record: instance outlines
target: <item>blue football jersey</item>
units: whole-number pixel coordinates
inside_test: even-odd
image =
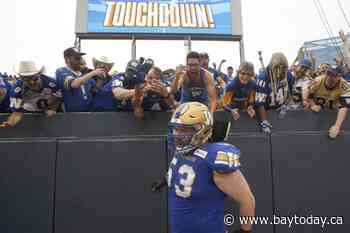
[[[124,88],[125,77],[123,75],[119,74],[112,77],[112,82],[111,84],[112,92],[117,88]],[[133,109],[132,103],[131,99],[127,100],[117,100],[117,110],[122,111],[132,111]]]
[[[95,82],[92,78],[79,88],[76,89],[71,87],[71,84],[74,79],[82,76],[84,74],[74,72],[70,69],[66,67],[56,69],[56,78],[58,86],[62,93],[64,106],[64,110],[67,112],[83,112],[90,111],[92,103],[92,90],[95,85]]]
[[[102,86],[98,88],[96,84],[92,104],[92,111],[99,112],[103,112],[116,111],[117,109],[118,102],[114,96],[112,90],[112,86],[113,82],[111,78],[111,80],[106,80]]]
[[[264,106],[267,108],[272,107],[270,108],[275,108],[280,106],[285,103],[286,98],[292,94],[292,88],[294,84],[294,78],[291,72],[287,71],[287,78],[284,80],[278,82],[276,88],[276,93],[273,92],[272,84],[269,75],[269,68],[259,74],[256,81],[257,85],[257,90],[255,99],[255,103],[257,107]]]
[[[5,113],[10,111],[10,95],[12,87],[12,85],[8,82],[6,78],[0,75],[0,88],[5,95],[4,95],[2,99],[0,99],[0,113]]]
[[[40,75],[41,86],[39,90],[34,90],[25,85],[25,82],[22,80],[17,80],[11,91],[10,106],[12,112],[41,112],[47,109],[49,101],[57,98],[61,98],[61,94],[57,86],[55,79],[48,77],[44,75]]]
[[[169,204],[171,232],[174,233],[225,233],[224,216],[224,202],[226,195],[218,188],[214,182],[213,176],[215,172],[222,173],[229,173],[237,171],[240,166],[239,158],[240,156],[240,150],[231,144],[223,143],[210,143],[195,151],[192,156],[185,157],[176,153],[173,158],[168,171],[168,182],[169,190],[168,194]]]

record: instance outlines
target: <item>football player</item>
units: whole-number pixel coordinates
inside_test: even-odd
[[[343,77],[343,73],[341,67],[329,69],[326,74],[319,77],[314,80],[308,87],[303,90],[303,104],[305,108],[310,109],[314,112],[319,112],[322,108],[327,107],[332,109],[334,108],[338,108],[338,112],[336,121],[333,125],[329,130],[329,135],[331,139],[337,137],[340,131],[342,124],[346,117],[348,109],[350,105],[350,85]]]
[[[240,216],[255,216],[255,199],[247,182],[240,170],[240,150],[236,147],[227,143],[208,143],[208,139],[212,136],[213,122],[212,115],[207,106],[198,102],[187,102],[179,106],[175,111],[172,116],[169,129],[169,148],[173,150],[174,156],[169,167],[167,181],[169,189],[168,195],[170,207],[170,221],[172,233],[225,233],[224,216],[224,201],[227,196],[232,198],[240,203]],[[250,233],[252,229],[252,224],[243,224],[237,232],[244,233]]]

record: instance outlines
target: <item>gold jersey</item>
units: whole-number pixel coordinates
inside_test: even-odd
[[[345,106],[349,107],[350,105],[350,84],[344,79],[342,77],[337,87],[331,90],[326,87],[326,80],[327,76],[325,75],[321,75],[323,76],[318,77],[314,80],[311,83],[308,88],[309,88],[310,95],[313,96],[314,101],[315,99],[316,104],[320,105],[323,107],[335,108],[339,106]]]

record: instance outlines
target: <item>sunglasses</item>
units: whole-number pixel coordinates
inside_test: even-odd
[[[240,71],[242,72],[238,72],[243,76],[251,76],[249,77],[253,76],[253,74],[248,72]]]
[[[103,64],[99,64],[97,65],[96,66],[96,70],[98,68],[102,69],[106,69],[107,70],[111,69],[111,66],[109,65]]]
[[[200,66],[199,62],[198,64],[196,64],[190,63],[186,65],[189,67],[196,67]]]
[[[80,56],[73,56],[69,58],[75,61],[81,61],[82,59],[82,57]]]
[[[34,81],[35,82],[39,80],[40,78],[40,76],[39,75],[36,75],[32,76],[28,76],[22,77],[23,81],[27,82],[30,81]]]

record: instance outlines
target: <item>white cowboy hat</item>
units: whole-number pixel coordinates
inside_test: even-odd
[[[94,67],[95,67],[99,64],[103,64],[109,66],[111,69],[114,65],[114,61],[113,63],[109,58],[105,56],[100,56],[102,57],[96,58],[94,57],[92,60]]]
[[[14,69],[17,74],[21,76],[33,76],[37,74],[42,73],[44,69],[44,66],[41,66],[41,67],[39,70],[33,61],[21,61],[20,63],[16,65]]]

